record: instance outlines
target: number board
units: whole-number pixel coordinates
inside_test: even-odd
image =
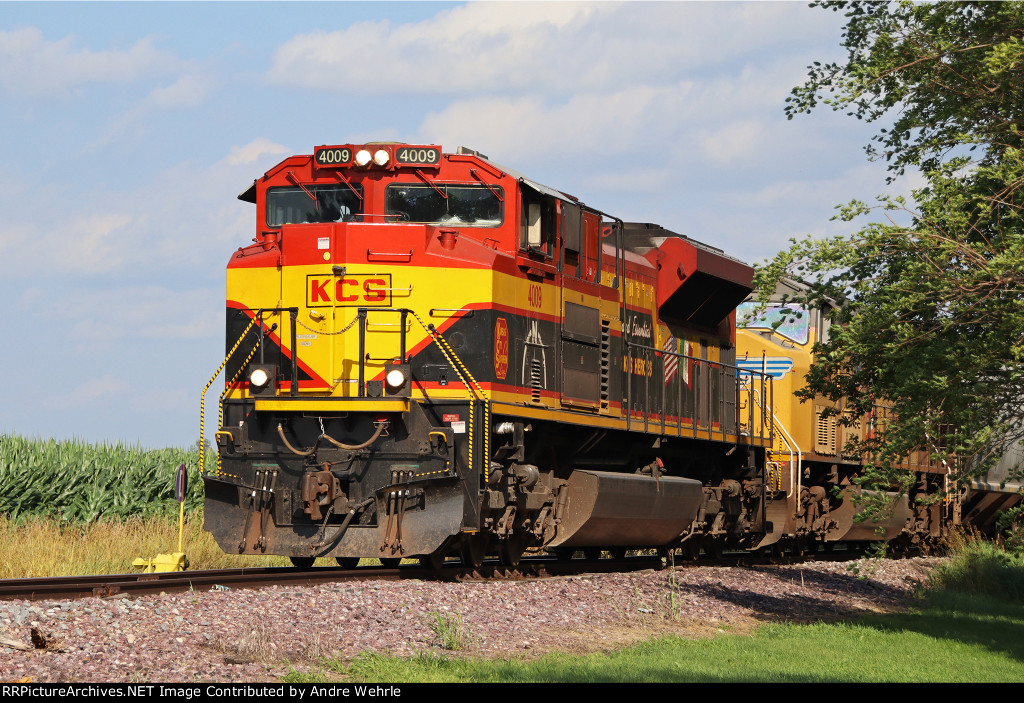
[[[341,146],[319,146],[314,148],[314,161],[317,166],[323,168],[335,168],[348,166],[352,165],[354,156],[354,149],[349,145]]]
[[[406,166],[431,166],[435,167],[440,165],[441,157],[441,151],[440,147],[432,146],[413,146],[401,145],[396,148],[395,153],[395,160],[396,164]]]

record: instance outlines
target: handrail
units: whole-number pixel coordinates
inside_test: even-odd
[[[474,410],[473,405],[478,399],[482,401],[484,430],[483,434],[484,480],[485,484],[489,483],[490,456],[489,451],[490,419],[490,401],[483,389],[475,379],[450,345],[433,324],[425,324],[415,311],[403,309],[403,319],[406,312],[412,315],[434,341],[452,366],[469,392],[471,397],[468,428],[468,468],[471,473],[474,465],[473,438],[474,434],[473,429]]]
[[[252,318],[215,372],[202,390],[200,404],[200,424],[199,451],[200,455],[199,470],[200,474],[205,473],[205,394],[232,357],[257,321],[261,319],[261,314],[256,314]],[[251,351],[245,363],[240,366],[239,375],[254,353],[263,337],[259,337],[256,344]],[[222,425],[223,413],[223,403],[221,402],[219,407],[218,426]],[[220,458],[218,452],[218,474],[220,471]],[[237,378],[238,373],[232,381],[232,385]],[[223,393],[220,399],[223,400]]]
[[[793,455],[796,454],[797,458],[796,485],[796,496],[802,491],[802,451],[793,439],[783,424],[777,418],[772,408],[766,408],[771,416],[773,424],[781,433],[790,455],[791,470],[790,471],[790,490],[786,496],[790,498],[794,497],[793,488],[793,472],[792,467]],[[758,403],[759,407],[765,408],[764,404],[759,400],[759,392],[751,386],[751,397]]]
[[[643,351],[645,362],[651,358],[650,352],[661,359],[660,367],[664,375],[665,357],[676,357],[679,361],[681,376],[684,362],[694,362],[696,368],[717,372],[717,377],[722,381],[732,378],[736,380],[733,420],[735,434],[739,434],[741,424],[739,398],[743,376],[756,376],[761,379],[762,385],[771,378],[768,374],[743,368],[733,364],[706,359],[645,344],[625,341],[624,357],[628,360],[626,372],[623,376],[625,386],[627,430],[631,427],[634,397],[632,365],[634,351]],[[715,434],[714,424],[711,420],[713,401],[709,393],[698,394],[696,378],[692,386],[693,416],[691,422],[694,438],[696,435],[700,417],[705,417],[709,420],[707,431],[711,437]],[[644,377],[645,406],[643,410],[645,432],[648,428],[650,411],[650,383],[655,374],[652,360],[652,374]],[[717,405],[720,422],[719,432],[724,438],[727,401],[724,389],[720,389]],[[666,391],[663,386],[661,393],[662,406],[658,413],[661,417],[662,434],[665,434]],[[679,387],[680,397],[677,410],[676,436],[681,436],[682,386]],[[709,390],[712,382],[712,375],[702,373],[699,377],[705,379]],[[762,431],[758,439],[770,439],[770,432]],[[696,407],[701,400],[701,408]]]

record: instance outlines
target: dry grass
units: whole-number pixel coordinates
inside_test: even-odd
[[[0,578],[38,577],[131,572],[133,559],[140,557],[150,558],[162,553],[176,552],[178,547],[178,519],[164,518],[130,519],[126,521],[100,521],[84,527],[61,525],[51,519],[31,518],[15,522],[0,514]],[[223,554],[210,534],[203,531],[201,514],[194,513],[186,517],[182,548],[190,562],[189,570],[266,566],[287,566],[291,563],[284,557],[258,557]],[[327,559],[319,561],[324,565],[335,563]]]

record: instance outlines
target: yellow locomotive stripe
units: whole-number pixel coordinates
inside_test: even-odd
[[[409,399],[339,399],[317,398],[295,398],[281,397],[279,398],[255,398],[255,407],[256,411],[284,411],[323,412],[327,413],[340,412],[378,412],[382,413],[405,412],[409,410],[410,404]]]
[[[386,272],[392,282],[392,287],[411,291],[405,296],[391,298],[392,306],[411,309],[424,321],[441,328],[470,309],[492,307],[524,316],[556,321],[563,317],[563,290],[553,283],[539,283],[522,277],[486,269],[460,269],[459,287],[451,287],[450,272],[431,267],[390,267]],[[356,320],[357,306],[311,307],[300,306],[298,316],[298,353],[300,360],[330,384],[316,389],[305,383],[299,393],[328,393],[332,395],[355,396],[354,389],[343,377],[356,353],[357,329],[354,325],[347,334],[337,334]],[[301,300],[304,304],[307,279],[313,272],[324,273],[321,266],[285,267],[279,277],[268,277],[263,269],[231,269],[228,273],[228,298],[252,309],[282,307],[282,301]],[[366,305],[368,312],[367,354],[374,360],[368,364],[367,374],[383,371],[385,362],[378,360],[398,356],[399,313],[374,311],[374,305]],[[565,290],[564,298],[600,310],[602,318],[608,321],[613,335],[621,329],[619,302]],[[267,325],[278,324],[277,332],[287,348],[290,330],[287,313],[265,314]],[[407,349],[411,350],[424,343],[430,335],[417,333],[407,320]],[[436,293],[445,290],[445,308],[439,308]],[[353,271],[353,276],[369,275]]]
[[[298,355],[299,360],[329,384],[311,388],[308,382],[299,387],[299,397],[256,398],[257,410],[337,411],[339,401],[359,403],[350,408],[376,412],[397,412],[408,408],[408,401],[375,399],[372,406],[356,396],[354,364],[358,349],[358,328],[354,323],[359,305],[368,309],[368,330],[365,337],[366,379],[378,376],[399,353],[399,312],[375,312],[372,298],[382,297],[380,280],[387,280],[388,296],[379,302],[410,310],[418,325],[406,320],[406,353],[435,341],[466,387],[427,388],[414,381],[411,401],[467,400],[466,393],[484,402],[484,420],[493,412],[489,400],[503,403],[502,413],[619,429],[643,429],[644,419],[627,420],[616,406],[585,412],[563,409],[558,390],[541,397],[539,406],[533,399],[531,388],[516,392],[475,381],[444,336],[430,332],[429,325],[439,329],[473,309],[491,308],[511,314],[560,321],[567,301],[597,309],[613,335],[621,335],[620,301],[604,300],[597,296],[491,269],[459,269],[459,286],[451,286],[451,272],[437,267],[358,265],[345,273],[355,282],[364,281],[363,289],[354,284],[331,286],[324,282],[334,273],[324,265],[283,267],[278,275],[268,275],[267,269],[228,269],[228,297],[252,309],[282,307],[281,301],[299,301],[297,349],[291,351],[288,313],[265,315],[278,323],[277,334],[286,353]],[[645,280],[626,280],[622,289],[629,306],[657,318],[654,290]],[[683,424],[677,433],[675,423],[666,423],[665,435],[694,437],[692,425]],[[247,388],[230,388],[227,397],[241,399],[249,397]],[[724,434],[697,428],[696,437],[721,439]],[[648,420],[648,431],[660,435],[661,420]],[[353,296],[362,289],[363,300],[342,301],[335,298]],[[436,292],[445,291],[444,308],[440,308]],[[734,435],[725,435],[726,441],[738,441]],[[718,351],[712,346],[710,362]],[[665,334],[657,325],[659,337]]]

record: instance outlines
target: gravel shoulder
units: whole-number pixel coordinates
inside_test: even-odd
[[[406,656],[419,652],[444,651],[443,628],[461,620],[465,643],[456,655],[494,658],[539,655],[550,652],[585,653],[619,648],[637,641],[670,634],[692,637],[751,631],[759,622],[832,620],[870,612],[897,612],[913,605],[915,588],[941,559],[919,558],[902,560],[809,563],[769,567],[697,567],[513,582],[446,583],[411,580],[245,590],[216,590],[142,597],[33,602],[0,601],[0,682],[273,682],[291,669],[308,670],[328,655],[350,658],[367,651]],[[31,644],[34,636],[39,648],[24,652],[2,644],[5,640]]]

